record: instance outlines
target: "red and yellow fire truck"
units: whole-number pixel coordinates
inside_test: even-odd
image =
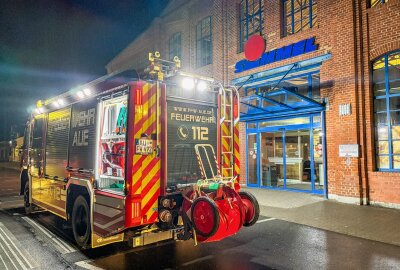
[[[39,101],[26,127],[21,174],[21,192],[24,196],[26,213],[30,213],[36,209],[45,209],[70,222],[76,243],[83,248],[93,248],[117,242],[128,241],[135,247],[166,240],[183,240],[194,239],[195,243],[217,241],[236,233],[243,226],[251,226],[258,220],[259,206],[254,196],[246,192],[240,192],[239,179],[239,96],[236,88],[223,86],[212,79],[181,72],[179,58],[172,61],[161,60],[158,53],[149,53],[150,66],[147,79],[139,79],[137,73],[116,73],[108,75],[45,101]]]

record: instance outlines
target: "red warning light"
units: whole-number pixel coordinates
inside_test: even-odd
[[[135,101],[135,105],[142,105],[142,90],[141,88],[137,88],[136,90]]]

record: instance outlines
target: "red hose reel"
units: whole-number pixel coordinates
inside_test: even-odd
[[[184,212],[189,217],[196,235],[197,241],[202,242],[207,242],[218,241],[234,234],[240,230],[242,226],[251,226],[258,220],[259,214],[259,206],[257,201],[253,195],[247,192],[237,192],[227,185],[221,184],[216,191],[206,192],[194,189],[188,192],[185,196],[182,208]]]

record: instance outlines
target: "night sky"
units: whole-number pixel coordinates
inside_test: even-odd
[[[38,99],[44,99],[63,92],[74,86],[84,83],[106,74],[105,65],[141,33],[145,30],[152,20],[160,14],[169,0],[38,0],[0,0],[0,7],[0,140],[9,140],[11,125],[17,125],[21,130],[27,118],[29,111]]]

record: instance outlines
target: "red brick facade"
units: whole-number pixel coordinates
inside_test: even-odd
[[[350,1],[346,0],[319,0],[317,4],[317,26],[286,37],[282,37],[282,1],[278,0],[264,1],[264,16],[263,35],[266,40],[266,51],[288,45],[307,38],[314,37],[319,50],[240,73],[238,77],[278,67],[330,53],[332,58],[323,62],[320,69],[321,95],[328,100],[329,105],[326,114],[326,142],[328,197],[342,201],[360,204],[379,204],[392,207],[400,207],[400,173],[377,172],[375,164],[375,155],[373,101],[371,70],[371,61],[384,54],[400,48],[400,0],[392,0],[369,9],[367,0]],[[243,53],[239,53],[239,1],[229,0],[174,0],[159,17],[155,19],[148,29],[107,65],[108,72],[143,65],[149,51],[159,50],[163,58],[168,56],[168,40],[175,32],[182,32],[182,66],[185,70],[209,76],[228,84],[235,78],[234,67],[237,61],[244,59]],[[212,16],[212,31],[213,53],[212,65],[196,69],[196,23],[208,16]],[[351,158],[351,164],[347,166],[344,158],[339,157],[339,147],[343,144],[360,144],[360,158]],[[241,133],[241,164],[245,164],[246,152],[244,123]],[[340,104],[351,104],[351,115],[339,116],[339,108]],[[241,180],[246,182],[245,172],[242,170]]]

